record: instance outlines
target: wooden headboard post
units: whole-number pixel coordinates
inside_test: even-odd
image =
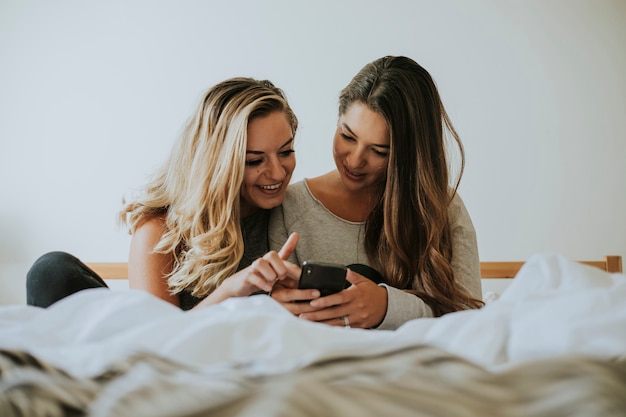
[[[128,279],[128,264],[125,262],[111,263],[113,262],[93,262],[91,263],[87,263],[87,266],[97,273],[101,278],[106,279]]]
[[[514,278],[525,262],[514,261],[510,262],[489,262],[485,261],[480,263],[481,278]],[[598,261],[578,261],[580,263],[596,267],[610,273],[622,273],[622,257],[618,255],[609,255]]]

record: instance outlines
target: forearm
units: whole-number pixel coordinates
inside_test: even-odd
[[[229,290],[227,285],[221,285],[211,293],[198,304],[191,309],[193,310],[199,308],[205,307],[216,304],[229,298],[233,297],[233,295]]]
[[[387,288],[387,312],[381,324],[375,329],[382,330],[395,330],[408,321],[419,318],[429,317],[433,317],[433,313],[430,307],[420,298],[415,295],[411,294],[385,284],[379,284]]]

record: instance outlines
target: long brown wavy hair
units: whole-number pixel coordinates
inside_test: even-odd
[[[482,301],[475,299],[455,282],[454,272],[451,265],[452,255],[452,234],[449,216],[449,207],[458,187],[465,163],[463,146],[446,112],[433,79],[426,70],[410,58],[399,56],[386,56],[367,64],[339,94],[339,116],[343,115],[352,103],[358,102],[383,116],[388,125],[390,134],[390,152],[385,184],[381,187],[376,205],[365,223],[365,249],[372,265],[380,271],[390,285],[417,295],[429,305],[436,316],[469,308],[478,308],[483,305]],[[450,185],[446,142],[451,136],[460,154],[460,169],[454,185]]]

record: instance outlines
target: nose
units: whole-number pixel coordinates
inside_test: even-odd
[[[286,171],[281,162],[279,158],[269,158],[268,164],[266,172],[266,176],[270,179],[280,181],[284,179]]]
[[[360,146],[356,146],[349,154],[347,159],[350,167],[355,168],[363,167],[366,163],[366,159],[365,155],[366,149]]]

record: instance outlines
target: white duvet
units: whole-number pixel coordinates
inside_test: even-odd
[[[412,320],[393,332],[331,327],[294,318],[270,298],[262,295],[230,300],[203,310],[184,312],[141,291],[87,290],[61,301],[47,309],[24,306],[0,307],[0,347],[24,350],[77,376],[97,375],[113,363],[137,352],[149,352],[194,366],[238,368],[251,375],[267,375],[290,372],[322,359],[367,356],[397,351],[406,347],[424,343],[437,346],[492,370],[498,370],[527,361],[576,353],[602,357],[615,357],[626,355],[626,275],[610,274],[556,255],[536,255],[527,262],[513,282],[499,298],[482,309],[449,314],[441,318]]]

